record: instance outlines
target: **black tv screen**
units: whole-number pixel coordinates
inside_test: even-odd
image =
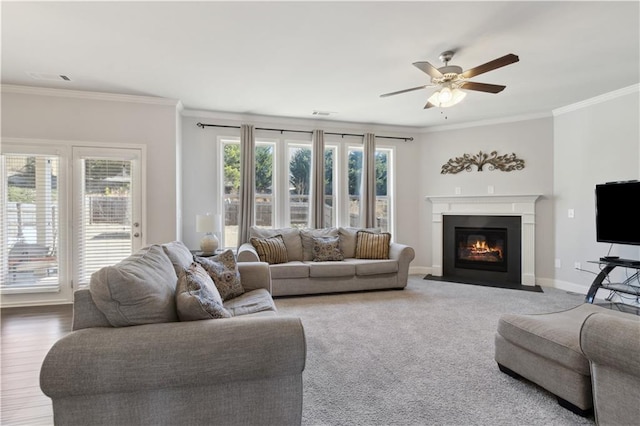
[[[637,204],[640,199],[640,181],[626,181],[624,182],[614,182],[596,185],[595,193],[596,207],[596,238],[598,242],[612,243],[632,245],[640,245],[640,213]]]

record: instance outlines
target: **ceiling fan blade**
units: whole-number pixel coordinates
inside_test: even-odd
[[[519,57],[514,54],[509,54],[465,71],[461,75],[465,78],[470,78],[493,70],[519,61]]]
[[[425,109],[431,108],[436,106],[430,102],[426,102],[428,103],[424,106],[424,110]]]
[[[436,68],[428,62],[414,62],[413,65],[433,78],[442,78],[443,74]]]
[[[394,92],[383,94],[379,96],[382,97],[386,97],[390,96],[404,93],[417,90],[423,89],[429,86],[427,85],[422,85],[424,86],[420,86],[402,90]]]
[[[503,85],[488,84],[484,83],[471,82],[467,81],[461,85],[461,88],[470,90],[493,93],[499,93],[507,87]]]

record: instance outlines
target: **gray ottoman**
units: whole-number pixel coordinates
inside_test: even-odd
[[[613,315],[629,315],[598,306],[586,303],[568,310],[553,313],[537,314],[503,314],[499,320],[497,332],[495,336],[495,359],[501,371],[517,378],[523,377],[547,390],[556,396],[560,405],[584,417],[593,411],[593,403],[589,362],[581,351],[579,339],[582,325],[587,317],[594,312],[602,312]]]

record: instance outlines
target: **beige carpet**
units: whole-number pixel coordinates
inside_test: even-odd
[[[533,384],[514,379],[500,372],[493,358],[494,348],[493,340],[499,316],[506,312],[533,313],[561,310],[583,303],[584,296],[546,288],[542,293],[424,280],[422,276],[412,276],[406,289],[398,290],[282,298],[275,298],[280,315],[300,316],[304,325],[308,348],[304,380],[303,425],[594,425],[593,417],[587,418],[580,417],[559,406],[554,396]]]

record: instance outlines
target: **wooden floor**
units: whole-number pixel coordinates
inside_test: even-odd
[[[72,304],[64,305],[0,309],[1,333],[0,356],[0,425],[6,426],[13,425],[53,425],[53,417],[50,399],[41,392],[39,385],[39,374],[42,361],[52,345],[71,330],[72,312]]]

